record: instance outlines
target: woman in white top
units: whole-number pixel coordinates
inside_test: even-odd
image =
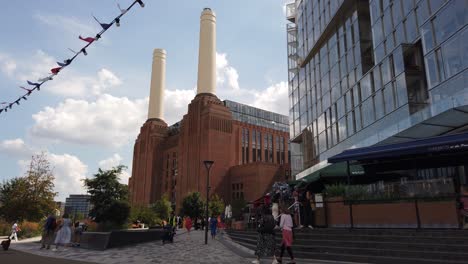
[[[293,236],[292,232],[293,224],[292,218],[287,208],[282,208],[282,214],[280,220],[280,227],[282,230],[282,240],[280,257],[278,260],[279,263],[281,263],[285,248],[287,250],[291,260],[289,263],[295,263],[293,253],[291,248],[293,240]]]
[[[57,250],[60,244],[61,245],[67,246],[70,244],[71,240],[71,228],[72,224],[70,219],[69,219],[67,214],[64,214],[63,217],[62,222],[56,235],[55,242],[56,246],[55,250]]]

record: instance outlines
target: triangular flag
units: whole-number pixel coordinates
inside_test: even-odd
[[[58,74],[62,68],[63,67],[58,67],[56,68],[52,68],[51,71],[53,74]]]
[[[28,79],[27,83],[30,85],[31,85],[39,87],[41,84],[32,82],[31,83]]]
[[[13,103],[17,103],[15,104],[20,105],[20,102],[19,104],[20,99],[17,100]]]
[[[79,35],[79,39],[80,39],[89,43],[91,43],[95,41],[95,39],[91,37],[88,37],[84,38],[80,36]]]
[[[0,109],[0,113],[2,113],[4,109]]]
[[[63,62],[65,63],[57,62],[57,64],[61,67],[66,67],[67,66],[72,62],[68,59]]]
[[[93,17],[101,26],[104,30],[107,30],[111,25],[112,24],[101,23],[94,15]]]

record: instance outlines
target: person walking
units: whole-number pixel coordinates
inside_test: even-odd
[[[282,240],[280,257],[278,260],[279,263],[282,263],[282,258],[284,254],[284,250],[286,249],[291,259],[291,261],[287,263],[289,263],[294,264],[295,262],[292,250],[293,235],[292,233],[293,221],[291,216],[289,213],[288,209],[284,208],[282,208],[282,214],[280,217],[280,227],[282,230]]]
[[[10,236],[10,240],[12,240],[12,238],[14,238],[16,243],[17,241],[18,243],[17,233],[21,231],[21,230],[18,224],[18,220],[17,222],[16,220],[12,226],[12,231]]]
[[[264,206],[262,209],[261,215],[259,220],[257,229],[258,233],[257,245],[255,252],[256,259],[251,263],[259,264],[261,258],[271,256],[273,255],[273,263],[278,263],[275,254],[275,235],[274,231],[275,225],[275,221],[271,212],[268,206]]]
[[[192,221],[190,217],[188,216],[185,221],[185,226],[187,230],[188,236],[190,236],[190,231],[192,227]]]
[[[58,249],[59,245],[67,246],[70,244],[71,240],[71,229],[72,223],[70,219],[68,218],[68,214],[64,214],[62,220],[61,224],[59,225],[59,229],[56,236],[55,240],[56,248],[52,250],[55,251]]]
[[[216,217],[214,216],[212,216],[210,220],[210,228],[212,239],[215,239],[216,234],[217,230],[218,221]]]
[[[54,234],[56,227],[56,219],[53,213],[51,213],[46,220],[45,225],[44,223],[43,229],[41,243],[41,248],[39,249],[50,249],[50,245],[51,245],[53,240]]]
[[[71,245],[78,247],[80,247],[80,243],[82,234],[84,230],[83,225],[78,221],[76,221],[74,225],[74,229],[73,244]]]

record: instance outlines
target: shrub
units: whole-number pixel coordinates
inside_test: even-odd
[[[342,184],[335,184],[331,185],[325,185],[325,193],[327,197],[344,197],[346,192],[346,186]]]
[[[20,238],[29,238],[41,235],[41,227],[39,223],[35,222],[23,221],[25,222],[20,223],[19,226],[21,230],[18,234]]]
[[[9,223],[4,220],[0,220],[0,236],[7,236],[11,234],[11,228],[12,224]]]

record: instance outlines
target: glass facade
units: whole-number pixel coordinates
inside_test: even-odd
[[[298,144],[298,148],[291,147],[292,156],[302,155],[302,162],[291,162],[293,172],[312,171],[316,167],[321,167],[328,158],[349,148],[367,146],[375,144],[424,120],[455,106],[467,104],[468,98],[468,0],[378,0],[362,1],[340,0],[298,0],[293,3],[295,16],[287,19],[293,23],[287,25],[290,135],[292,142]]]
[[[282,131],[287,132],[289,131],[289,124],[288,117],[286,116],[275,113],[239,103],[227,100],[223,100],[223,104],[231,110],[234,120],[240,121],[254,125],[260,126]]]
[[[89,212],[92,208],[92,206],[90,202],[90,195],[71,195],[66,199],[65,206],[65,213],[72,215],[80,214],[81,215],[85,217],[89,216]]]

